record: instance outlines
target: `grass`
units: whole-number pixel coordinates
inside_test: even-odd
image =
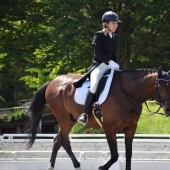
[[[142,114],[138,123],[138,125],[136,133],[141,134],[170,134],[170,117],[166,117],[162,108],[160,109],[159,113],[163,113],[161,114],[154,114],[149,112],[146,107],[144,103],[143,105],[143,109]],[[149,109],[154,112],[160,107],[157,104],[153,103],[148,103]]]

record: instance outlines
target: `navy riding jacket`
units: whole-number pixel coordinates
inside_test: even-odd
[[[94,48],[94,54],[92,62],[92,64],[97,63],[102,63],[108,64],[109,59],[110,60],[114,60],[112,61],[117,62],[117,57],[116,57],[118,41],[118,37],[117,34],[113,33],[112,34],[112,39],[104,28],[102,31],[99,31],[95,33],[92,41],[92,44]]]
[[[93,58],[92,63],[89,70],[81,79],[76,82],[73,83],[73,86],[76,88],[81,87],[85,80],[90,77],[90,74],[99,64],[104,63],[108,65],[108,61],[111,60],[117,62],[117,58],[116,56],[117,50],[118,38],[117,34],[113,33],[112,34],[112,39],[104,28],[102,31],[99,31],[95,33],[92,41],[92,44],[94,48],[94,54]]]

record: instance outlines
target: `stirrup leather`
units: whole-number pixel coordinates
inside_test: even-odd
[[[97,122],[100,126],[102,129],[103,127],[102,128],[103,124],[102,126],[103,123],[103,119],[102,112],[100,108],[99,104],[95,104],[95,107],[92,112],[93,112],[94,117]]]

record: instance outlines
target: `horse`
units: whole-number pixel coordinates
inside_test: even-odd
[[[138,121],[140,117],[142,109],[142,103],[153,97],[156,101],[162,105],[165,115],[170,117],[170,73],[162,70],[162,65],[157,69],[159,70],[145,69],[115,71],[111,84],[109,93],[106,100],[100,106],[102,111],[103,119],[102,127],[106,135],[107,142],[110,150],[110,160],[102,166],[100,166],[98,170],[108,170],[118,159],[118,154],[116,134],[119,130],[123,130],[125,137],[126,159],[126,170],[131,170],[132,144]],[[37,132],[37,128],[41,118],[44,108],[47,103],[60,126],[60,130],[54,140],[51,157],[47,170],[53,170],[54,168],[57,153],[61,146],[63,147],[71,159],[76,170],[81,170],[80,164],[76,158],[72,150],[69,139],[69,134],[72,128],[76,123],[79,116],[83,110],[83,105],[77,104],[74,100],[74,96],[76,89],[73,85],[73,83],[79,80],[83,76],[74,74],[67,75],[62,75],[42,85],[33,97],[29,109],[31,113],[30,121],[27,125],[27,132],[29,135],[29,140],[27,144],[28,149],[32,146],[35,140]],[[89,119],[86,126],[94,128],[100,128],[93,115],[89,112]]]

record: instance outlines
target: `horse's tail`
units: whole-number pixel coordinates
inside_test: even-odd
[[[37,129],[42,116],[43,111],[45,107],[46,101],[45,96],[45,92],[47,87],[49,83],[48,81],[47,84],[46,82],[43,86],[42,85],[39,89],[35,94],[33,97],[29,108],[28,111],[31,112],[31,115],[29,120],[26,126],[25,130],[26,134],[27,132],[29,136],[29,141],[27,147],[28,150],[33,144],[35,140],[37,132]]]

